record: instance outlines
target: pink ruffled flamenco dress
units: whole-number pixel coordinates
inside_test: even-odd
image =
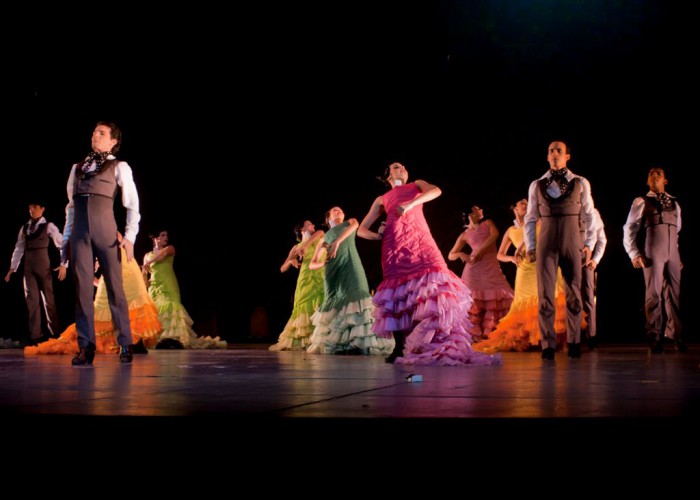
[[[421,192],[413,182],[393,188],[383,196],[383,203],[388,215],[382,242],[382,262],[384,278],[373,298],[375,307],[373,331],[379,336],[390,338],[395,330],[406,334],[403,356],[396,359],[396,364],[423,365],[489,365],[502,363],[500,355],[489,355],[472,350],[468,314],[472,304],[468,291],[462,280],[449,270],[444,259],[431,234],[423,213],[422,205],[418,205],[401,216],[397,215],[397,207],[419,196]]]

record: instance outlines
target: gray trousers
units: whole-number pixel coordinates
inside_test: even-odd
[[[41,324],[41,317],[42,301],[46,319],[47,327],[53,337],[59,334],[59,323],[54,298],[53,285],[50,262],[47,248],[39,248],[24,251],[24,268],[23,283],[29,318],[29,330],[31,339],[37,339],[42,337]]]
[[[96,346],[94,323],[94,287],[93,283],[94,271],[94,259],[97,258],[104,277],[115,334],[119,345],[128,345],[133,343],[129,320],[128,304],[123,286],[120,249],[117,239],[117,227],[114,215],[112,198],[96,195],[76,195],[74,199],[74,223],[70,241],[70,266],[73,270],[76,288],[76,325],[79,347],[85,347],[90,343]]]
[[[538,285],[538,321],[542,339],[542,348],[556,348],[556,336],[554,328],[555,318],[555,305],[554,301],[557,273],[557,268],[560,267],[565,287],[567,326],[567,343],[580,343],[582,307],[581,290],[581,278],[582,246],[578,216],[560,216],[558,217],[542,217],[540,232],[536,248],[536,265]]]
[[[671,339],[681,340],[682,326],[679,313],[680,277],[681,279],[680,257],[664,262],[660,259],[653,259],[650,267],[643,268],[646,288],[645,293],[645,311],[647,336],[659,341],[662,335]]]

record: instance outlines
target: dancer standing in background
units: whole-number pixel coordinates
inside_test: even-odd
[[[46,326],[52,336],[58,335],[60,329],[53,291],[53,281],[48,250],[51,240],[58,249],[61,248],[63,236],[56,226],[42,217],[46,207],[42,203],[32,202],[29,206],[30,220],[24,225],[20,229],[16,244],[12,255],[10,268],[5,277],[5,281],[9,282],[12,275],[18,268],[24,256],[24,263],[23,282],[29,320],[30,345],[36,345],[44,338],[41,327],[41,316],[42,302],[46,318]]]
[[[676,350],[686,353],[687,349],[682,340],[682,323],[680,319],[680,285],[682,264],[678,244],[678,235],[681,229],[681,209],[675,197],[666,193],[665,188],[668,182],[663,168],[656,167],[649,171],[647,181],[650,191],[643,197],[639,197],[634,200],[624,227],[624,246],[635,268],[642,268],[645,281],[645,308],[647,338],[652,353],[658,354],[663,352],[663,337],[673,340]],[[643,245],[638,244],[637,237],[641,231],[645,237]]]
[[[345,215],[341,208],[336,206],[330,209],[326,215],[326,221],[330,229],[325,233],[322,246],[317,246],[309,268],[315,270],[325,267],[325,278],[324,301],[312,317],[314,329],[307,352],[326,354],[355,354],[388,355],[394,347],[393,340],[376,336],[371,330],[373,307],[365,272],[355,245],[355,236],[358,225],[356,218],[345,221]]]
[[[461,233],[447,258],[452,261],[460,259],[465,265],[462,275],[462,279],[468,288],[472,302],[472,306],[469,311],[469,317],[472,327],[469,332],[474,342],[478,342],[487,336],[496,326],[499,320],[508,313],[512,302],[514,293],[501,269],[497,256],[496,242],[499,235],[498,230],[492,220],[484,218],[483,210],[475,204],[468,215],[468,224],[466,230]],[[461,250],[467,245],[472,251],[468,254]]]
[[[275,351],[290,350],[305,350],[309,345],[309,339],[313,331],[311,317],[324,300],[324,269],[310,270],[309,265],[317,247],[322,240],[325,233],[321,230],[316,231],[314,225],[311,221],[307,220],[294,228],[298,243],[290,251],[280,270],[285,273],[291,266],[300,269],[295,290],[293,311],[276,344],[270,346],[269,350]]]
[[[199,337],[192,328],[193,321],[181,303],[179,286],[173,267],[175,252],[175,247],[169,244],[169,236],[167,231],[161,231],[156,235],[151,237],[153,244],[153,250],[145,255],[142,268],[144,277],[148,283],[148,290],[158,310],[159,318],[163,328],[161,336],[161,341],[168,339],[178,342],[185,348],[192,349],[226,348],[228,344],[217,337]]]

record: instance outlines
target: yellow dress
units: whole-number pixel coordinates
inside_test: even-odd
[[[129,316],[133,342],[143,341],[144,347],[152,347],[156,345],[159,335],[162,331],[162,327],[158,317],[158,311],[146,288],[141,271],[136,261],[127,262],[125,252],[122,248],[122,260],[123,284],[129,308]],[[115,338],[104,278],[99,281],[94,302],[94,319],[97,352],[104,353],[115,352],[118,348]],[[59,338],[51,339],[38,345],[24,348],[25,354],[73,354],[78,352],[77,334],[76,325],[72,324],[63,332]]]
[[[490,332],[487,339],[473,345],[475,350],[488,353],[503,351],[526,351],[540,343],[541,337],[538,321],[538,296],[536,262],[522,261],[518,266],[516,273],[514,291],[514,298],[508,314],[500,320],[496,329]],[[560,348],[566,344],[566,305],[563,278],[559,269],[557,277],[555,292],[555,332],[557,336],[557,347]],[[524,239],[523,228],[510,227],[509,232],[510,238],[517,249],[521,245]]]

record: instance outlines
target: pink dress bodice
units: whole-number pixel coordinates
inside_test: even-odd
[[[448,270],[445,261],[431,233],[425,218],[422,204],[411,209],[400,217],[397,210],[401,204],[409,202],[422,193],[413,182],[402,186],[395,187],[381,197],[387,214],[386,227],[383,234],[382,249],[382,262],[384,281],[379,288],[386,286],[393,287],[397,285],[396,281],[408,281],[428,272]]]

